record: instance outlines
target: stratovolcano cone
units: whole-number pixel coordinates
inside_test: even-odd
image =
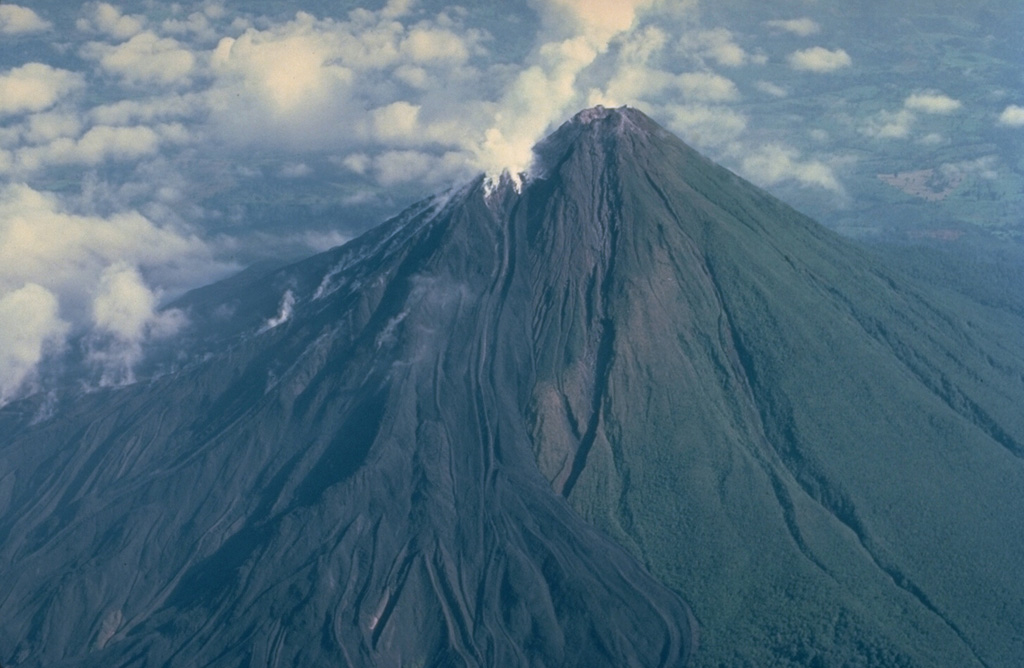
[[[480,180],[416,206],[350,244],[271,273],[197,291],[176,305],[189,311],[192,329],[181,342],[194,361],[147,383],[69,398],[54,417],[33,423],[31,399],[0,410],[0,463],[0,619],[0,659],[7,665],[608,665],[1014,665],[1024,658],[1023,628],[1024,482],[1024,363],[1018,320],[966,303],[942,302],[879,265],[862,251],[698,154],[635,109],[595,109],[580,113],[537,147],[537,166],[521,188]]]

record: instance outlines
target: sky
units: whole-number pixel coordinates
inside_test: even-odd
[[[967,8],[952,0],[850,3],[838,0],[515,0],[507,2],[191,0],[191,2],[0,2],[0,397],[0,403],[45,388],[39,369],[77,345],[83,351],[94,385],[130,383],[147,344],[188,328],[187,314],[159,307],[185,291],[224,277],[259,259],[303,256],[340,244],[416,200],[481,173],[529,175],[532,145],[577,111],[596,104],[636,106],[712,158],[846,233],[893,230],[903,223],[923,232],[985,228],[1006,244],[1020,242],[1024,105],[1020,37],[1024,11],[1017,0],[981,0]]]

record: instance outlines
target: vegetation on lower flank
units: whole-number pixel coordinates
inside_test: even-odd
[[[843,240],[662,136],[626,160],[596,146],[578,160],[608,160],[621,179],[601,195],[610,214],[577,223],[605,228],[597,266],[612,266],[593,310],[561,311],[556,322],[596,347],[603,318],[617,323],[612,360],[605,385],[568,383],[598,351],[573,351],[552,367],[549,383],[566,393],[561,403],[588,419],[591,392],[601,391],[599,430],[569,500],[579,511],[631,549],[658,576],[687,597],[703,627],[697,666],[837,666],[1009,665],[1024,656],[1024,647],[1013,632],[1024,612],[992,614],[1022,592],[1014,573],[1024,567],[1021,505],[1024,381],[1024,322],[1012,299],[988,288],[990,307],[889,268],[869,251]],[[571,451],[571,433],[560,444],[550,426],[534,434],[542,461],[554,450]],[[571,283],[556,304],[582,304]]]

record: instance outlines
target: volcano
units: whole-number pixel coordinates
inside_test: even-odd
[[[595,108],[580,113],[537,146],[534,173],[524,182],[478,180],[419,204],[344,246],[274,271],[256,270],[189,294],[177,303],[192,323],[164,371],[132,386],[14,402],[0,412],[0,660],[6,666],[826,666],[1012,666],[1024,661],[1024,325],[1017,316],[920,285],[696,152],[637,110]]]

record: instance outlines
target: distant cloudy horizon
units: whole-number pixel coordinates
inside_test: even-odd
[[[187,316],[159,310],[168,299],[279,252],[292,256],[334,246],[413,200],[481,173],[529,172],[533,144],[582,107],[636,106],[701,150],[753,181],[824,208],[847,210],[886,156],[914,154],[936,169],[983,160],[987,169],[969,172],[981,180],[1020,179],[997,147],[1019,145],[1024,119],[1024,94],[1018,81],[985,81],[966,69],[960,77],[906,78],[894,66],[927,73],[936,54],[892,53],[882,67],[858,20],[846,17],[838,1],[760,3],[756,12],[691,0],[523,0],[503,4],[394,0],[371,2],[225,2],[218,0],[89,2],[76,6],[44,1],[0,4],[0,37],[7,45],[0,66],[0,403],[38,388],[38,364],[80,335],[89,340],[97,377],[110,384],[129,382],[144,345],[187,326]],[[998,66],[1007,37],[994,34],[977,43]],[[935,152],[966,134],[975,148],[963,156]]]

